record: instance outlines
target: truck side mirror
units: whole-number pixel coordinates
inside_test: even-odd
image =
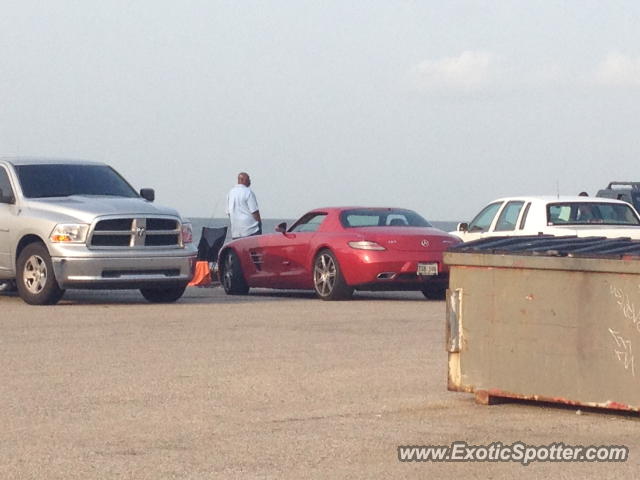
[[[276,232],[285,233],[286,233],[287,229],[287,223],[285,222],[281,222],[283,223],[278,224],[275,229]]]
[[[150,188],[142,188],[140,191],[140,196],[146,200],[152,203],[155,199],[155,193],[154,189]]]
[[[457,227],[457,231],[462,232],[467,232],[468,230],[468,223],[464,222],[460,222],[462,223],[458,223]]]

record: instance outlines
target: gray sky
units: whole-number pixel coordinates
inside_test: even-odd
[[[223,216],[225,196],[239,170],[249,171],[264,217],[295,217],[312,207],[347,204],[400,206],[415,209],[431,220],[466,220],[493,198],[514,194],[555,194],[558,183],[562,193],[594,192],[611,180],[640,180],[640,1],[562,1],[347,1],[241,1],[3,0],[0,21],[0,153],[70,157],[108,161],[138,187],[156,187],[158,202],[175,206],[186,216]]]

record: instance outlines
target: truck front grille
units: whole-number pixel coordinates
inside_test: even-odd
[[[181,225],[178,220],[171,218],[164,218],[152,217],[148,218],[134,217],[106,219],[97,222],[94,228],[88,246],[99,248],[111,247],[132,248],[157,247],[181,247]]]
[[[133,219],[131,218],[123,218],[119,219],[112,219],[99,221],[96,225],[94,231],[102,231],[106,232],[117,231],[130,231],[132,227]]]

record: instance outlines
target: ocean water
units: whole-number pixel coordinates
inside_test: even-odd
[[[229,226],[229,220],[226,218],[210,218],[210,219],[198,217],[189,218],[193,225],[194,241],[197,246],[199,241],[203,227],[216,228],[227,226]],[[263,233],[273,233],[277,225],[282,222],[286,222],[290,226],[296,219],[263,219]],[[446,232],[455,230],[458,222],[448,221],[429,221],[433,226]],[[230,240],[229,234],[226,240]]]

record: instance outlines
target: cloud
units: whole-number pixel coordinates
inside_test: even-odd
[[[617,87],[640,87],[640,56],[636,58],[615,52],[609,54],[597,67],[595,78],[596,82],[601,85]]]
[[[585,68],[568,62],[562,64],[546,61],[533,62],[526,58],[504,58],[490,52],[467,50],[458,55],[437,59],[427,59],[413,66],[409,72],[409,80],[410,88],[419,92],[428,94],[445,95],[503,94],[529,92],[564,91],[568,89],[601,87],[616,88],[640,88],[640,56],[636,57],[617,52],[610,53],[598,63],[593,63]]]
[[[472,92],[481,90],[492,84],[498,75],[498,66],[496,58],[492,53],[481,51],[466,51],[458,56],[450,57],[434,60],[424,60],[412,68],[410,73],[412,85],[420,91],[426,92],[431,91],[450,90],[466,92]]]

